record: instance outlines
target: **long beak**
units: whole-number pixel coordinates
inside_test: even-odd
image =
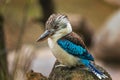
[[[49,30],[46,30],[37,40],[37,42],[42,41],[47,38],[48,38],[51,33]]]

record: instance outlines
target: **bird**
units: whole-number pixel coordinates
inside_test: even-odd
[[[52,14],[48,19],[46,22],[45,26],[45,30],[43,34],[41,34],[39,38],[38,37],[37,42],[40,42],[45,40],[46,39],[48,40],[48,44],[53,54],[60,63],[61,64],[56,67],[62,66],[73,67],[74,67],[78,65],[83,65],[90,71],[96,75],[100,80],[109,77],[107,76],[101,71],[96,68],[94,64],[94,57],[92,56],[84,43],[84,42],[81,37],[76,34],[76,33],[72,31],[72,27],[68,18],[67,15],[56,13],[58,14]]]

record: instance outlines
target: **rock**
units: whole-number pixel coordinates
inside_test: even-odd
[[[49,77],[49,80],[100,80],[91,72],[90,72],[84,68],[83,67],[85,66],[78,66],[73,68],[61,67],[54,68],[56,67],[54,67]],[[110,78],[103,79],[106,80],[112,80],[109,74],[102,68],[96,65],[98,69],[99,69],[105,74]],[[61,63],[57,62],[54,64],[57,65]]]
[[[109,61],[109,63],[120,64],[119,61],[120,63],[120,10],[117,12],[112,16],[110,18],[106,23],[102,29],[96,34],[93,40],[95,41],[93,41],[94,43],[93,50],[95,54],[93,55],[97,56],[95,57],[103,61],[108,63]]]
[[[40,73],[36,72],[35,72],[32,70],[27,73],[26,74],[27,79],[25,80],[49,80],[47,78]]]

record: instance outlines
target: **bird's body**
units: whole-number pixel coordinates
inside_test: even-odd
[[[58,43],[58,41],[61,39],[55,40],[52,38],[48,38],[48,42],[49,46],[51,49],[54,55],[58,60],[59,62],[60,60],[60,63],[65,65],[72,66],[76,66],[78,62],[79,58],[78,58],[67,53]]]
[[[57,42],[56,42],[50,38],[49,37],[48,42],[49,46],[53,53],[53,54],[56,58],[61,64],[69,66],[73,66],[77,65],[78,61],[79,60],[75,57],[69,54],[59,46]]]
[[[77,34],[73,32],[72,32],[69,34],[64,36],[64,37],[56,39],[56,36],[54,40],[54,37],[48,38],[48,42],[49,46],[51,49],[54,55],[58,60],[59,61],[63,64],[69,66],[69,67],[73,66],[80,65],[83,63],[79,61],[83,60],[82,59],[87,59],[93,61],[93,57],[90,55],[85,47],[83,42]],[[85,57],[84,53],[85,54],[87,54],[86,57],[86,58]],[[75,42],[72,42],[73,41]],[[78,43],[80,44],[77,44]]]
[[[42,36],[41,34],[41,37],[37,40],[40,41],[38,40],[43,40],[44,38],[49,37],[48,39],[48,43],[51,50],[58,61],[62,64],[66,66],[71,67],[78,65],[82,65],[81,64],[85,66],[92,72],[100,79],[105,78],[107,78],[107,76],[105,75],[95,67],[93,63],[94,59],[92,55],[89,52],[80,36],[79,37],[76,33],[75,34],[72,30],[70,23],[68,19],[65,15],[57,14],[53,14],[53,16],[52,14],[46,23],[46,30]]]

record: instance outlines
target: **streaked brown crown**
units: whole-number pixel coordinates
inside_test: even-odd
[[[47,30],[52,29],[58,29],[59,26],[58,25],[63,18],[67,18],[67,16],[62,14],[52,14],[48,19],[45,25]]]

